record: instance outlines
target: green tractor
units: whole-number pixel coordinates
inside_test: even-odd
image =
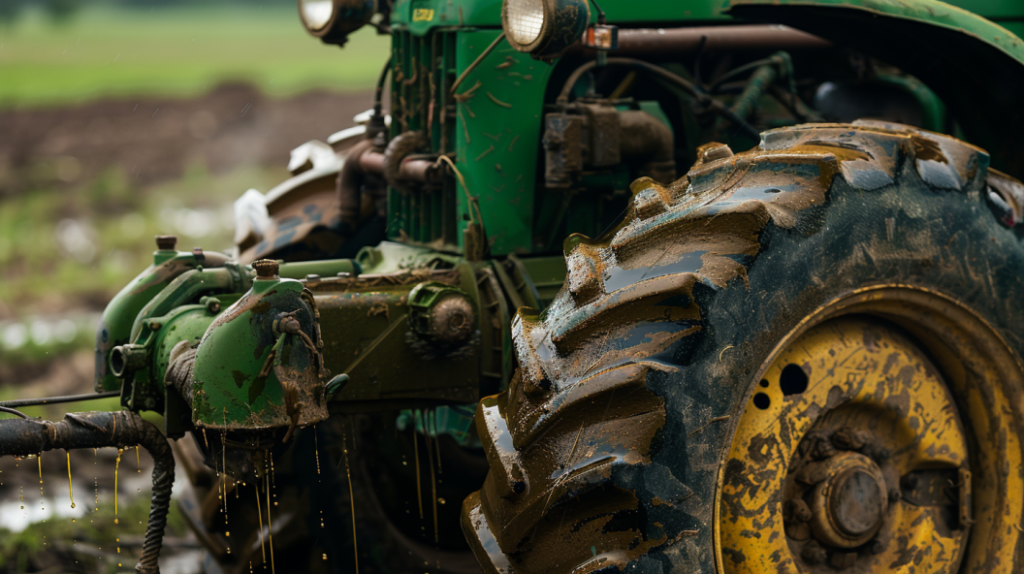
[[[156,458],[151,519],[138,571],[155,573],[175,464],[164,439],[135,413],[157,410],[190,483],[179,503],[207,554],[206,572],[653,573],[1009,573],[1024,570],[1024,308],[1018,297],[1024,280],[1024,113],[1024,7],[1008,0],[941,2],[933,0],[299,0],[300,20],[312,35],[337,46],[366,24],[393,38],[371,109],[350,128],[293,150],[289,179],[265,194],[250,190],[237,202],[234,252],[178,251],[174,236],[158,236],[153,264],[111,301],[96,334],[96,391],[120,396],[124,412],[72,414],[58,423],[16,419],[0,422],[0,454],[142,443]]]

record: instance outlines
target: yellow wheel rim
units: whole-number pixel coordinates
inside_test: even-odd
[[[719,544],[724,571],[731,574],[773,572],[800,573],[845,570],[852,572],[957,572],[970,532],[971,482],[966,435],[955,401],[941,375],[918,346],[895,326],[868,319],[844,317],[813,326],[774,358],[741,415],[723,476],[719,508]]]

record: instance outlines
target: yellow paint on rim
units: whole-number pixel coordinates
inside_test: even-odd
[[[801,549],[815,537],[789,527],[798,540],[788,535],[782,509],[785,500],[806,499],[809,486],[794,478],[795,471],[806,467],[809,459],[800,444],[807,437],[829,437],[839,428],[854,429],[867,435],[874,446],[890,453],[877,462],[890,492],[900,491],[900,476],[926,469],[947,469],[952,473],[967,466],[967,439],[951,392],[923,351],[895,327],[869,319],[846,317],[815,325],[777,354],[744,410],[725,466],[718,509],[719,544],[724,571],[730,574],[770,572],[789,573],[810,572],[814,566],[801,557]],[[898,500],[889,504],[875,539],[884,542],[878,553],[860,552],[855,559],[860,566],[890,572],[956,572],[970,529],[948,517],[948,507],[917,506]],[[830,556],[852,551],[825,546]]]

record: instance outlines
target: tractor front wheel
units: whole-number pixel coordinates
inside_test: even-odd
[[[808,125],[765,132],[758,148],[735,156],[726,146],[708,144],[687,176],[666,188],[646,179],[634,183],[633,211],[611,235],[595,240],[574,236],[566,244],[568,277],[561,293],[542,315],[520,311],[513,328],[519,366],[509,391],[481,402],[476,421],[492,468],[482,489],[463,503],[463,529],[488,573],[689,572],[745,573],[886,572],[1015,572],[1024,568],[1021,522],[1024,496],[1024,385],[1021,290],[1024,250],[1018,237],[1024,185],[989,168],[987,153],[955,139],[898,125],[860,122],[850,125]]]

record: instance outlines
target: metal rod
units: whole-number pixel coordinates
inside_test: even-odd
[[[120,396],[121,391],[107,391],[109,392],[75,395],[71,395],[25,399],[20,399],[4,401],[0,401],[0,407],[20,407],[75,402],[80,402],[112,397]]]
[[[620,29],[618,33],[619,49],[611,51],[611,55],[692,52],[702,47],[704,52],[751,49],[764,50],[784,50],[819,49],[831,47],[831,43],[811,34],[781,25],[767,24],[739,24],[734,25],[649,29]],[[591,53],[595,51],[577,42],[567,50],[574,53]]]
[[[0,406],[0,413],[14,414],[24,419],[30,419],[27,415],[15,409],[6,407]]]

